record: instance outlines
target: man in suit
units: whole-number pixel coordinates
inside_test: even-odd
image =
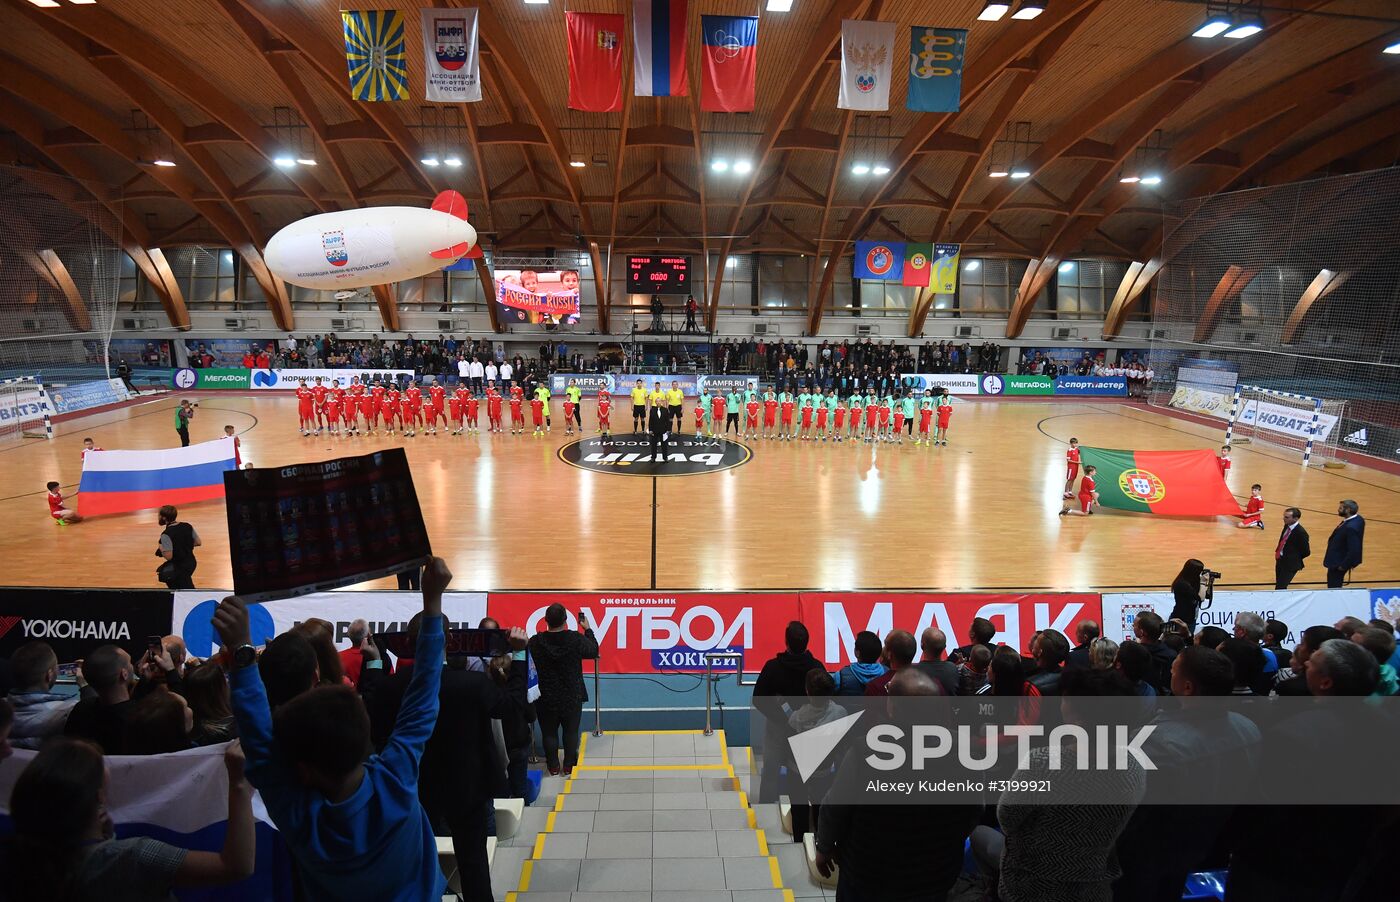
[[[1297,507],[1288,507],[1283,513],[1283,530],[1275,550],[1275,559],[1276,589],[1287,589],[1295,576],[1304,566],[1304,559],[1310,556],[1309,535],[1299,522],[1302,513]]]
[[[1359,505],[1350,499],[1339,502],[1338,515],[1342,520],[1329,537],[1323,563],[1327,570],[1327,584],[1329,588],[1341,588],[1348,572],[1361,564],[1365,524],[1364,519],[1359,516]]]
[[[669,432],[671,428],[670,411],[664,404],[656,404],[651,407],[649,418],[649,429],[652,439],[652,449],[653,460],[658,462],[663,461]]]

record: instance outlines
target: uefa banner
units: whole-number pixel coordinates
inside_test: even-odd
[[[989,594],[806,592],[800,594],[801,618],[811,632],[810,650],[831,670],[853,661],[855,634],[866,629],[883,637],[892,629],[908,630],[918,639],[926,628],[933,627],[944,631],[950,649],[967,643],[968,631],[975,617],[990,620],[997,631],[992,644],[1005,645],[1027,653],[1031,636],[1036,630],[1057,629],[1073,641],[1076,627],[1081,620],[1101,620],[1100,597],[1097,593]]]
[[[545,628],[544,617],[547,606],[558,601],[567,608],[569,629],[577,629],[579,612],[583,612],[599,643],[601,673],[660,673],[703,669],[702,652],[721,650],[742,652],[744,672],[759,672],[763,663],[783,649],[785,625],[799,618],[798,596],[794,593],[634,594],[593,593],[537,594],[491,593],[487,605],[490,615],[506,627],[523,626],[530,635]]]
[[[1265,619],[1281,620],[1288,628],[1289,634],[1283,644],[1290,647],[1298,644],[1301,631],[1312,625],[1332,625],[1347,615],[1369,620],[1373,595],[1368,589],[1331,589],[1327,590],[1252,591],[1215,591],[1211,602],[1201,605],[1196,628],[1215,626],[1232,633],[1237,614],[1246,611],[1256,613]],[[1163,593],[1104,594],[1102,600],[1104,637],[1119,641],[1133,637],[1132,622],[1143,611],[1154,611],[1164,619],[1169,618],[1174,606],[1173,595]]]

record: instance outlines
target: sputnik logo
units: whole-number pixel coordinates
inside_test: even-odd
[[[800,778],[805,782],[818,770],[865,712],[863,710],[792,736],[788,740]]]

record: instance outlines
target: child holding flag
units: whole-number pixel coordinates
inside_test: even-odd
[[[1066,480],[1063,498],[1070,499],[1074,497],[1073,491],[1074,483],[1078,475],[1081,457],[1077,438],[1073,437],[1068,441],[1070,446],[1066,453]]]
[[[1084,474],[1079,486],[1078,499],[1080,503],[1080,509],[1064,509],[1060,510],[1060,516],[1071,515],[1091,515],[1095,512],[1090,508],[1098,504],[1098,495],[1094,478],[1097,468],[1090,464],[1084,468]]]
[[[1241,528],[1255,528],[1264,529],[1264,524],[1262,520],[1262,514],[1264,507],[1264,502],[1262,498],[1262,488],[1260,484],[1253,484],[1251,488],[1251,496],[1245,509],[1242,521],[1237,525]]]

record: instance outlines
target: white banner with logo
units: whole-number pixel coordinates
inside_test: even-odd
[[[901,379],[913,379],[915,391],[921,392],[928,387],[936,390],[946,387],[951,395],[975,395],[980,393],[981,377],[976,374],[937,374],[901,373]]]
[[[32,383],[24,383],[25,386],[18,391],[5,391],[0,394],[0,426],[16,421],[33,419],[46,413],[52,415],[53,411],[47,398],[42,396],[37,386]]]
[[[1295,408],[1260,400],[1252,400],[1247,402],[1240,413],[1238,423],[1252,425],[1268,431],[1306,439],[1312,432],[1314,411],[1310,408]],[[1339,419],[1333,415],[1318,413],[1316,439],[1325,441]]]
[[[1228,419],[1231,403],[1231,395],[1183,384],[1178,384],[1169,403],[1170,407],[1224,419]]]
[[[428,101],[452,103],[482,101],[479,67],[477,19],[478,10],[474,8],[421,9],[423,46],[426,77],[426,97]]]
[[[353,377],[359,376],[361,383],[368,383],[375,379],[399,381],[405,378],[415,378],[415,371],[406,369],[327,369],[296,368],[292,369],[254,369],[250,371],[250,388],[257,390],[293,390],[300,386],[300,380],[305,379],[309,386],[314,386],[316,377],[322,378],[322,386],[338,385],[343,388],[348,387]]]
[[[348,637],[350,625],[356,619],[366,620],[372,633],[403,631],[411,617],[422,610],[422,594],[416,591],[335,591],[249,605],[251,639],[256,646],[308,619],[317,618],[333,623],[337,647],[350,648]],[[175,591],[172,621],[175,631],[185,639],[190,654],[203,658],[218,650],[219,641],[210,623],[219,600],[233,593],[219,590]],[[444,594],[442,606],[449,628],[474,628],[486,613],[486,593],[449,592]]]
[[[1214,625],[1232,633],[1236,616],[1243,611],[1257,612],[1263,619],[1279,619],[1288,627],[1289,635],[1284,646],[1296,645],[1301,631],[1313,625],[1332,625],[1345,616],[1368,617],[1371,603],[1371,591],[1364,589],[1333,589],[1329,590],[1269,591],[1215,591],[1212,604],[1199,611],[1197,628]],[[1152,610],[1164,619],[1169,618],[1174,606],[1173,595],[1168,592],[1156,593],[1106,594],[1102,596],[1103,636],[1120,642],[1133,636],[1132,625],[1134,618],[1143,611]]]

